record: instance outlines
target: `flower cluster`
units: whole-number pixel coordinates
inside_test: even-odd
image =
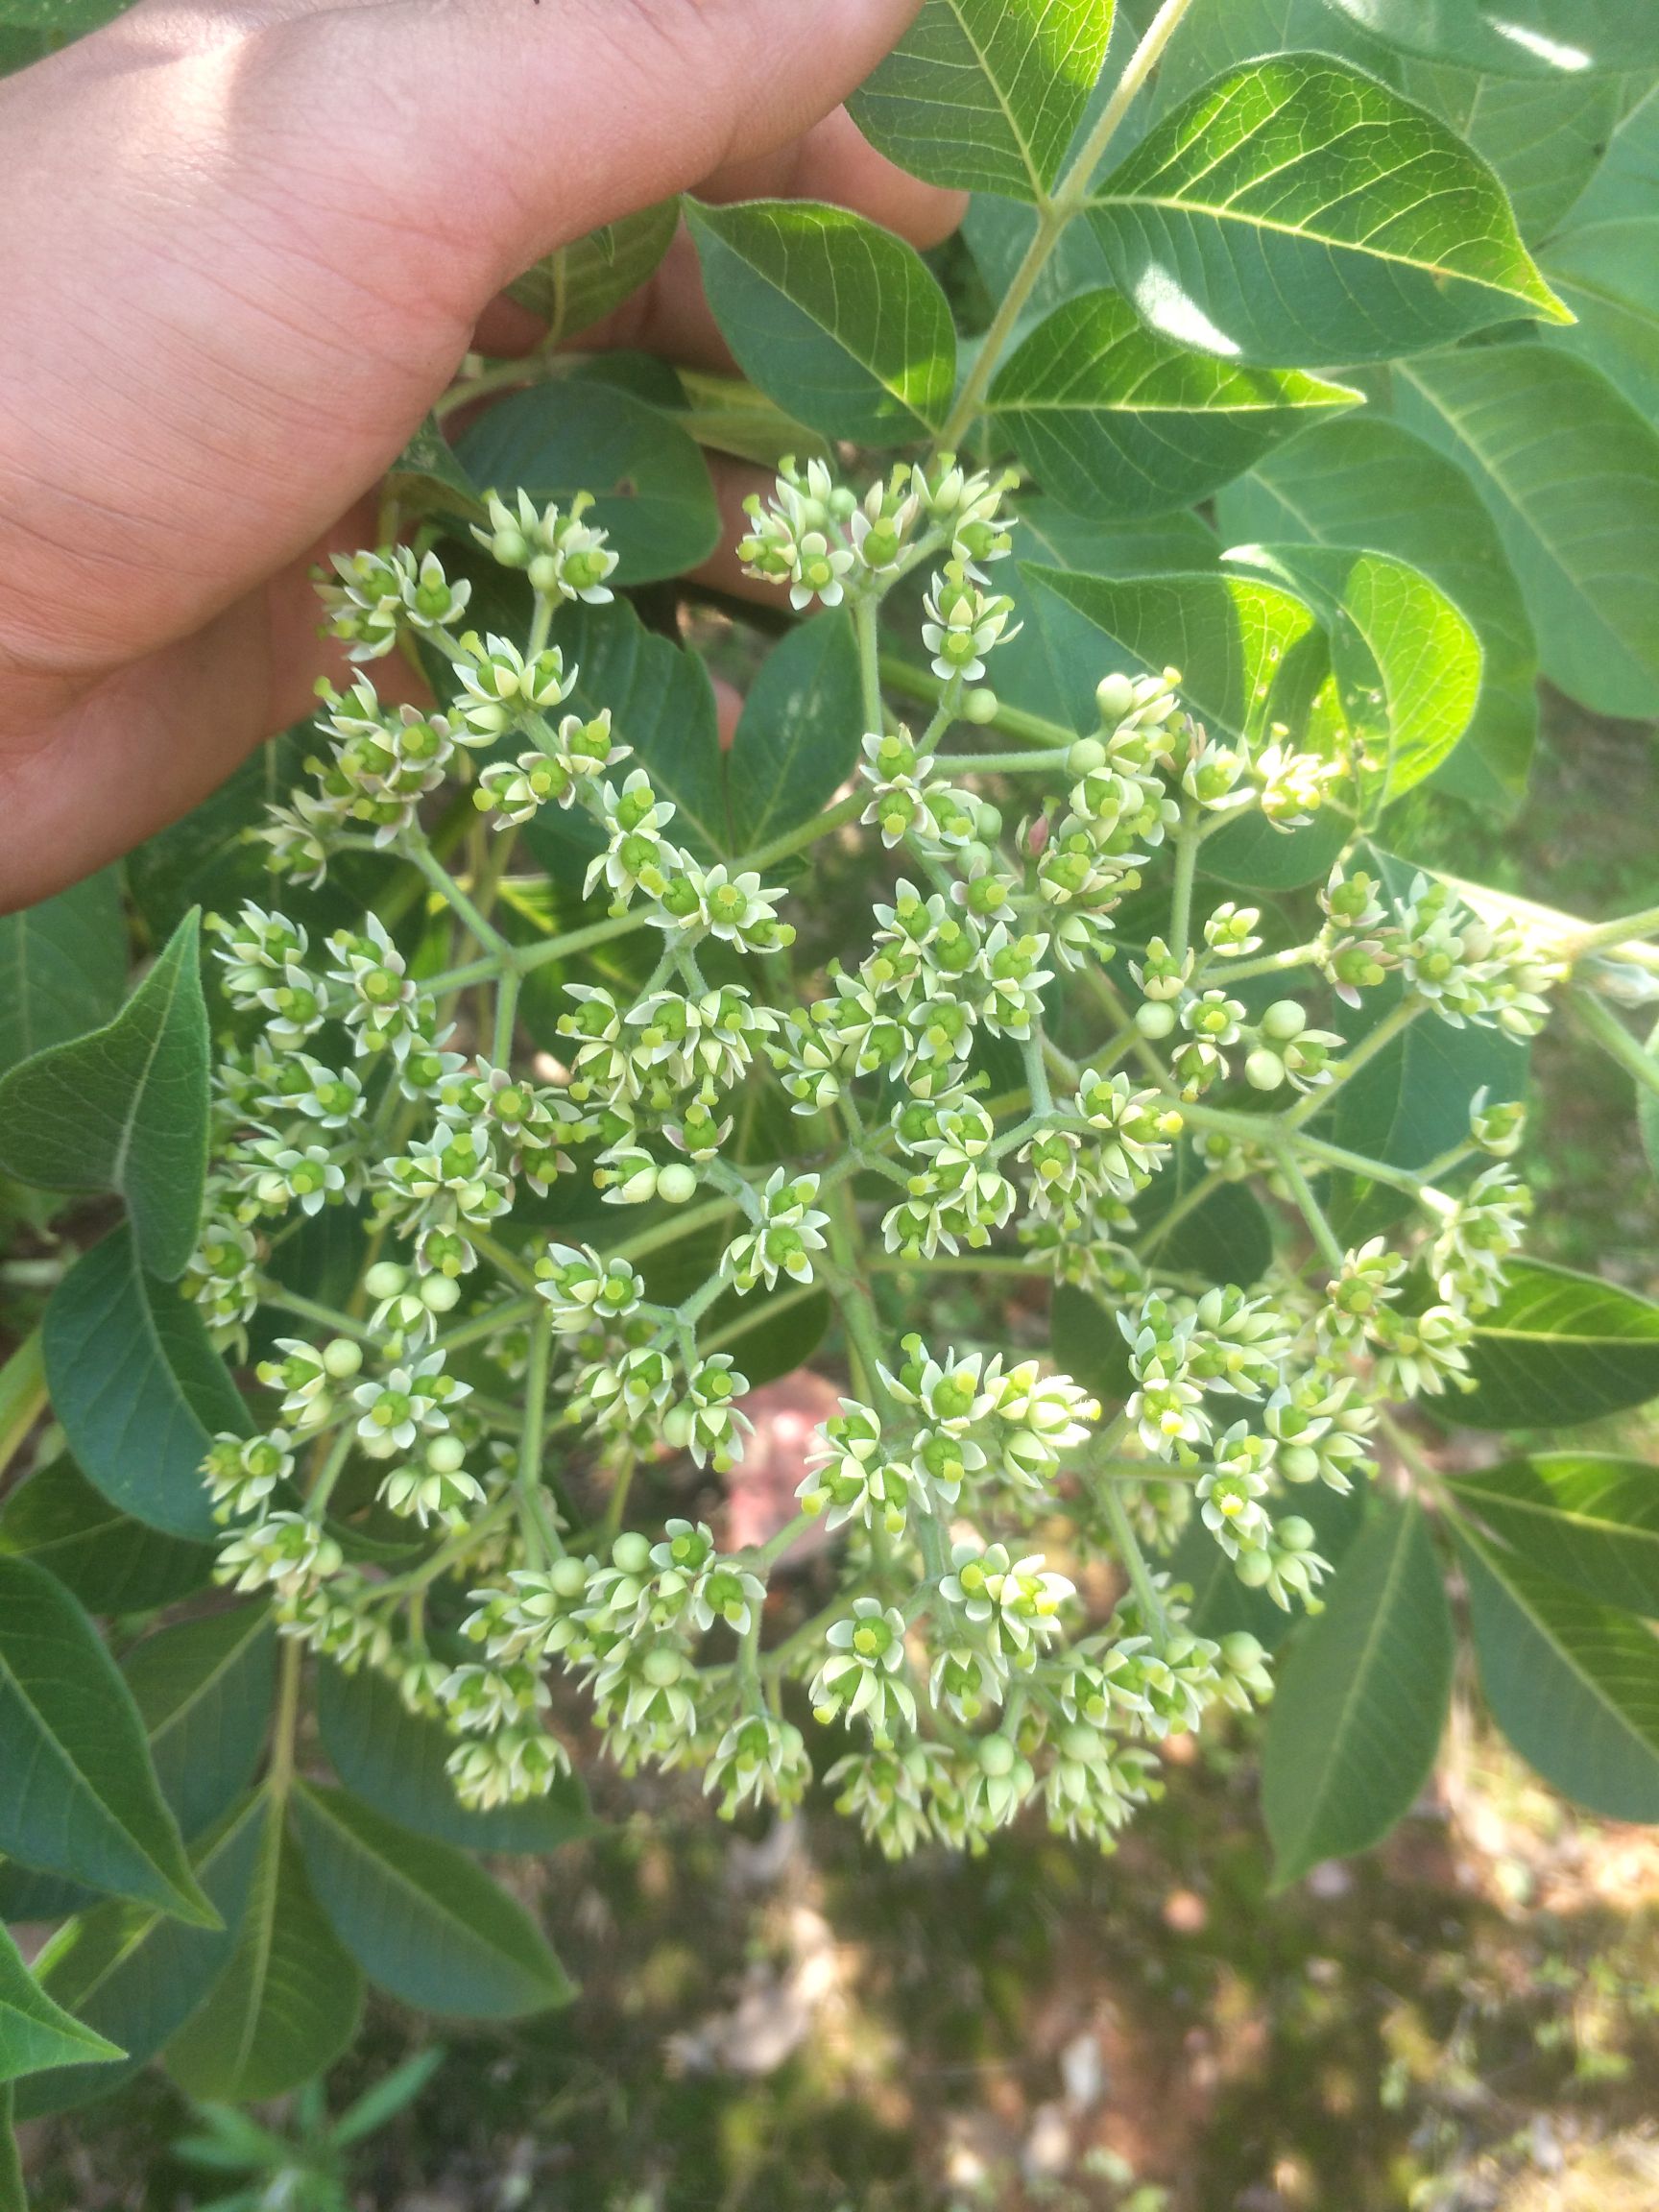
[[[367,676],[322,699],[326,752],[266,832],[275,870],[304,887],[364,845],[404,866],[412,898],[339,928],[251,903],[211,923],[229,1027],[218,1058],[211,1209],[185,1284],[219,1343],[257,1349],[258,1424],[215,1437],[204,1468],[228,1583],[270,1593],[281,1631],[348,1667],[372,1666],[454,1738],[450,1774],[470,1806],[531,1797],[561,1774],[577,1691],[617,1764],[696,1770],[723,1812],[801,1799],[811,1719],[836,1734],[828,1785],[883,1851],[976,1847],[1026,1808],[1104,1848],[1158,1785],[1158,1743],[1272,1689],[1259,1641],[1214,1634],[1165,1554],[1185,1531],[1277,1605],[1316,1607],[1333,1564],[1327,1507],[1376,1472],[1380,1401],[1457,1389],[1526,1219],[1518,1106],[1480,1090],[1443,1157],[1407,1171],[1321,1135],[1343,1086],[1415,1022],[1532,1034],[1554,975],[1511,925],[1479,919],[1443,881],[1343,854],[1295,942],[1285,915],[1204,893],[1204,841],[1246,815],[1288,833],[1337,794],[1354,761],[1206,730],[1181,705],[1174,670],[1102,678],[1094,731],[991,755],[979,733],[1002,711],[984,679],[1019,619],[987,577],[1011,544],[1005,483],[944,459],[851,490],[823,462],[785,466],[739,548],[749,571],[808,605],[875,607],[915,568],[935,713],[845,733],[854,787],[759,855],[714,852],[607,709],[579,714],[558,608],[609,601],[616,560],[588,514],[492,496],[475,535],[526,600],[522,637],[463,629],[470,595],[428,550],[341,558],[324,590],[328,626],[365,665],[411,640],[446,683],[437,707],[384,709]],[[814,1435],[792,1523],[767,1543],[732,1549],[702,1489],[740,1464],[752,1435],[745,1370],[834,1311],[847,1389]],[[906,1327],[906,1307],[950,1264],[1065,1303],[1069,1374],[1012,1341],[943,1345]],[[873,877],[855,927],[799,907],[824,955],[807,968],[783,907],[788,851],[861,822]],[[562,933],[510,874],[513,830],[540,820],[575,857],[558,882]],[[778,1572],[790,1537],[813,1523],[833,1547],[834,1599],[805,1623]],[[1364,1168],[1399,1202],[1396,1224],[1343,1243],[1332,1181]],[[338,1308],[302,1269],[332,1221],[368,1255]],[[1206,1219],[1262,1221],[1248,1262],[1219,1264]],[[470,793],[473,853],[432,834],[448,785]]]

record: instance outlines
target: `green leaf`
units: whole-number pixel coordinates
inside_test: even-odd
[[[1315,609],[1326,631],[1343,718],[1358,746],[1366,805],[1375,809],[1400,798],[1445,760],[1470,725],[1480,684],[1481,651],[1475,630],[1450,599],[1420,570],[1379,552],[1275,545],[1237,549],[1229,561],[1287,585]]]
[[[35,1054],[107,1023],[120,1004],[127,972],[127,942],[117,872],[110,868],[84,879],[65,892],[24,910],[0,917],[0,1072],[8,1070]]]
[[[41,1988],[29,1972],[10,1936],[0,1928],[0,2080],[8,2083],[21,2076],[69,2064],[117,2060],[125,2056],[121,2049],[73,2018]]]
[[[121,1228],[84,1255],[53,1292],[42,1330],[52,1404],[79,1468],[108,1501],[151,1527],[194,1541],[207,1541],[216,1531],[200,1469],[214,1433],[249,1431],[248,1413],[193,1305],[141,1270],[129,1231]]]
[[[1405,91],[1439,115],[1492,166],[1507,191],[1523,236],[1531,241],[1549,236],[1584,190],[1601,158],[1624,105],[1624,85],[1614,76],[1582,74],[1522,79],[1402,58],[1399,80]],[[1544,255],[1539,255],[1540,268],[1560,298]]]
[[[363,1997],[362,1980],[317,1904],[297,1844],[287,1830],[280,1802],[273,1800],[262,1812],[257,1856],[232,1954],[211,1991],[166,2046],[167,2069],[189,2096],[231,2103],[258,2101],[285,2093],[328,2066],[350,2044],[357,2028]]]
[[[827,437],[876,445],[906,443],[941,426],[950,408],[955,374],[955,333],[946,295],[914,250],[890,232],[842,208],[808,202],[759,201],[727,206],[686,203],[709,301],[740,367],[762,391]]]
[[[509,495],[522,488],[537,501],[567,505],[580,490],[597,493],[589,520],[608,531],[620,564],[614,581],[631,586],[680,574],[708,557],[719,539],[720,520],[707,467],[695,441],[669,416],[615,385],[571,377],[519,391],[490,408],[462,434],[455,450],[472,481]]]
[[[1469,1357],[1475,1391],[1445,1401],[1446,1417],[1460,1426],[1503,1430],[1574,1426],[1659,1397],[1659,1304],[1595,1278],[1534,1261],[1511,1262],[1503,1301],[1479,1319]]]
[[[1521,76],[1659,68],[1659,23],[1644,0],[1329,0],[1371,33],[1414,53],[1498,73]]]
[[[1450,1480],[1451,1493],[1504,1544],[1539,1568],[1610,1606],[1651,1616],[1659,1615],[1659,1467],[1608,1455],[1542,1452]]]
[[[562,1778],[544,1797],[485,1812],[469,1811],[459,1802],[445,1766],[456,1741],[439,1722],[409,1714],[394,1685],[366,1668],[349,1675],[325,1662],[318,1672],[317,1712],[323,1745],[340,1779],[354,1795],[391,1822],[439,1841],[480,1852],[543,1854],[596,1831],[581,1785],[572,1777]]]
[[[1650,423],[1659,420],[1659,194],[1655,195],[1655,214],[1571,229],[1554,238],[1543,255],[1552,281],[1579,320],[1571,337],[1572,349],[1586,355]]]
[[[1486,1542],[1460,1521],[1455,1531],[1468,1583],[1472,1630],[1486,1701],[1506,1738],[1550,1784],[1605,1818],[1659,1821],[1659,1642],[1643,1623],[1597,1602],[1536,1568],[1517,1553]]]
[[[681,215],[679,198],[669,198],[603,226],[544,257],[508,287],[511,298],[548,324],[543,345],[551,347],[603,320],[643,285],[658,268],[673,240]]]
[[[200,1923],[211,1920],[211,1910],[190,1872],[174,1819],[160,1793],[133,1698],[84,1612],[45,1570],[24,1559],[0,1557],[0,1760],[9,1779],[0,1798],[0,1849],[27,1864],[60,1873]]]
[[[1467,1139],[1472,1099],[1484,1087],[1492,1104],[1509,1102],[1524,1096],[1529,1055],[1527,1046],[1494,1028],[1469,1024],[1458,1030],[1429,1012],[1421,1015],[1341,1087],[1328,1111],[1314,1123],[1319,1136],[1382,1164],[1415,1172]],[[1408,1210],[1409,1202],[1389,1185],[1334,1176],[1333,1219],[1345,1239],[1356,1243],[1390,1225]],[[1399,985],[1393,979],[1368,999],[1359,1017],[1344,1017],[1344,1025],[1358,1034],[1368,1030],[1399,1002]]]
[[[258,1603],[237,1605],[207,1616],[164,1626],[128,1650],[121,1666],[146,1729],[156,1778],[186,1839],[193,1839],[212,1827],[237,1801],[252,1779],[265,1741],[275,1687],[276,1635],[267,1607]]]
[[[0,1166],[26,1183],[64,1190],[111,1190],[125,1197],[139,1251],[151,1272],[171,1280],[182,1272],[196,1244],[206,1168],[209,1040],[199,973],[199,919],[193,912],[180,926],[143,981],[112,1022],[91,1034],[44,1048],[0,1079]]]
[[[1142,325],[1121,293],[1094,290],[1063,303],[1036,327],[998,371],[988,399],[1028,469],[1067,506],[1100,517],[1151,515],[1202,498],[1229,481],[1321,410],[1355,406],[1363,395],[1293,370],[1252,368],[1183,347]]]
[[[59,1932],[36,1964],[39,1978],[53,1998],[129,2055],[123,2067],[73,2066],[33,2078],[18,2090],[18,2110],[27,2116],[72,2107],[108,2093],[151,2059],[202,1999],[231,1952],[257,1853],[260,1803],[256,1800],[199,1850],[194,1863],[198,1877],[222,1924],[209,1930],[115,1902],[101,1903]]]
[[[1128,1347],[1115,1317],[1092,1293],[1074,1285],[1059,1284],[1051,1296],[1049,1319],[1050,1348],[1059,1369],[1094,1393],[1106,1406],[1120,1405],[1134,1387]]]
[[[0,0],[0,24],[38,28],[63,40],[89,32],[123,12],[128,0]]]
[[[1307,54],[1270,57],[1232,71],[1161,119],[1093,197],[1090,215],[1118,281],[1144,319],[1175,341],[1226,355],[1291,365],[1382,359],[1438,345],[1465,331],[1524,313],[1568,320],[1526,252],[1501,182],[1445,124],[1378,82],[1325,56]]]
[[[1396,406],[1403,421],[1468,471],[1495,521],[1526,600],[1545,675],[1595,711],[1632,717],[1659,713],[1659,626],[1652,618],[1653,577],[1659,570],[1659,436],[1596,369],[1560,347],[1521,343],[1443,354],[1395,370]]]
[[[188,1842],[213,1827],[238,1799],[253,1772],[263,1744],[272,1700],[276,1641],[265,1607],[254,1603],[168,1626],[130,1647],[120,1665],[143,1724],[157,1782]],[[98,1903],[96,1890],[8,1863],[0,1864],[0,1920],[60,1919]]]
[[[1156,1177],[1135,1208],[1142,1250],[1153,1263],[1183,1273],[1202,1275],[1209,1283],[1251,1286],[1265,1273],[1272,1261],[1272,1232],[1266,1214],[1249,1189],[1238,1183],[1212,1177],[1189,1143],[1178,1146],[1170,1166]],[[1207,1184],[1208,1194],[1177,1216],[1166,1233],[1161,1224],[1196,1188]]]
[[[1436,1556],[1421,1510],[1378,1494],[1331,1588],[1325,1610],[1297,1642],[1275,1691],[1263,1752],[1262,1804],[1274,1849],[1276,1887],[1294,1882],[1319,1861],[1358,1852],[1379,1841],[1409,1809],[1433,1766],[1450,1695],[1453,1650],[1452,1623]]]
[[[306,1788],[296,1792],[299,1831],[312,1881],[337,1933],[373,1983],[403,2002],[438,2013],[479,2018],[515,2017],[568,2002],[575,1992],[553,1952],[529,1916],[468,1858],[445,1843],[413,1835],[342,1791]]]
[[[737,852],[749,851],[819,814],[856,765],[862,720],[859,656],[851,619],[843,609],[824,612],[787,633],[762,662],[748,692],[726,762],[732,845]]]
[[[1610,134],[1604,156],[1581,197],[1571,210],[1575,226],[1651,215],[1659,202],[1659,84],[1655,84],[1632,105]]]
[[[1388,421],[1358,419],[1319,423],[1269,456],[1217,497],[1217,521],[1230,543],[1308,541],[1324,545],[1366,546],[1408,564],[1431,579],[1472,624],[1481,648],[1480,691],[1464,741],[1435,774],[1439,785],[1489,804],[1517,799],[1524,789],[1537,726],[1534,687],[1536,657],[1524,601],[1506,563],[1495,526],[1462,469],[1395,423]]]
[[[1301,599],[1280,586],[1256,577],[1195,573],[1118,579],[1084,576],[1031,565],[1022,565],[1021,575],[1072,609],[1146,668],[1160,670],[1170,664],[1182,670],[1182,695],[1199,716],[1237,735],[1255,736],[1266,728],[1275,682],[1289,655],[1315,631],[1314,615]]]
[[[409,513],[420,516],[445,515],[466,523],[483,520],[484,509],[479,490],[450,445],[436,416],[428,415],[387,471],[386,493]]]
[[[934,183],[1028,201],[1041,200],[1054,181],[1104,60],[1112,21],[1112,0],[926,0],[909,29],[848,106],[863,132],[891,160]]]
[[[50,1571],[90,1612],[108,1615],[145,1611],[176,1602],[208,1583],[215,1554],[212,1546],[185,1542],[150,1528],[118,1510],[84,1478],[66,1455],[54,1459],[9,1494],[0,1514],[0,1553],[25,1556]]]

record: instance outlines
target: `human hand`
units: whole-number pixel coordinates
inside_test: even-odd
[[[853,205],[922,244],[950,230],[959,203],[890,168],[834,108],[900,33],[917,0],[147,0],[98,34],[0,84],[8,186],[0,231],[0,910],[31,902],[110,858],[195,804],[263,736],[302,715],[332,655],[318,637],[308,569],[323,553],[373,539],[373,488],[475,342],[508,352],[526,336],[501,287],[543,253],[623,213],[693,184],[719,198],[793,192]],[[604,335],[706,359],[717,343],[689,255],[679,252]]]

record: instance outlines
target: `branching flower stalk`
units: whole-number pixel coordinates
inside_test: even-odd
[[[1196,858],[1210,829],[1252,811],[1287,831],[1344,787],[1355,764],[1214,739],[1180,706],[1176,672],[1101,680],[1096,735],[1012,727],[1027,750],[974,752],[972,733],[1000,717],[985,666],[1014,627],[992,579],[1009,542],[1000,483],[944,457],[854,492],[814,462],[755,506],[744,560],[805,607],[850,605],[865,678],[853,788],[820,817],[743,855],[702,850],[623,729],[566,709],[578,674],[558,644],[560,606],[607,598],[615,558],[585,514],[493,500],[480,540],[531,591],[521,640],[468,628],[468,586],[406,549],[340,559],[324,592],[330,626],[362,667],[414,638],[450,677],[442,709],[387,709],[367,678],[324,698],[314,783],[264,831],[276,874],[316,884],[338,853],[371,843],[414,870],[448,928],[390,930],[373,913],[318,943],[275,906],[213,920],[226,1002],[210,1214],[187,1285],[223,1345],[243,1347],[262,1309],[264,1428],[217,1439],[204,1470],[222,1525],[221,1577],[269,1594],[290,1646],[380,1672],[454,1740],[449,1772],[471,1807],[531,1798],[570,1764],[550,1676],[582,1686],[613,1760],[699,1770],[722,1810],[797,1803],[812,1773],[801,1719],[846,1732],[829,1786],[889,1854],[935,1838],[974,1848],[1027,1805],[1104,1848],[1157,1784],[1157,1743],[1272,1688],[1255,1638],[1203,1638],[1160,1551],[1195,1516],[1248,1587],[1314,1609],[1326,1567],[1297,1496],[1368,1480],[1378,1401],[1457,1389],[1475,1318],[1496,1302],[1527,1204],[1510,1170],[1520,1110],[1477,1099],[1467,1141],[1427,1178],[1369,1160],[1310,1125],[1407,1020],[1536,1029],[1554,975],[1517,928],[1480,921],[1427,877],[1392,893],[1344,855],[1306,943],[1264,954],[1255,909],[1206,900]],[[709,1526],[650,1510],[676,1465],[733,1471],[749,1436],[739,1351],[751,1310],[776,1312],[826,1290],[839,1313],[852,1391],[818,1431],[795,1525],[753,1551],[722,1551]],[[902,1309],[931,1267],[955,1264],[1089,1292],[1099,1330],[1080,1379],[1015,1350],[941,1344]],[[459,787],[497,841],[547,815],[590,825],[588,893],[609,910],[542,940],[516,941],[509,856],[487,856],[465,881],[433,854],[424,825]],[[852,830],[865,838],[874,890],[864,933],[807,969],[774,863]],[[1256,1185],[1278,1223],[1273,1263],[1259,1283],[1192,1286],[1170,1258],[1179,1226],[1225,1180]],[[286,1292],[270,1266],[292,1226],[350,1205],[373,1229],[349,1311]],[[920,738],[885,704],[879,621],[895,583],[931,560],[923,633],[936,711]],[[796,1525],[828,1529],[838,1588],[824,1615],[780,1634],[773,1582]],[[1346,1248],[1319,1193],[1335,1171],[1379,1179],[1410,1201],[1402,1229]],[[650,1294],[653,1260],[694,1230],[718,1239],[707,1279],[667,1305]],[[786,1158],[745,1144],[740,1100],[768,1088],[798,1133]],[[523,982],[541,968],[558,981],[557,1064],[522,1034]],[[410,1547],[399,1566],[335,1518],[371,1498]],[[1164,933],[1118,945],[1118,908],[1163,888]],[[595,974],[590,956],[653,930],[661,956]],[[1401,992],[1354,1046],[1323,1020]],[[1104,1614],[1080,1595],[1102,1560],[1123,1594]]]

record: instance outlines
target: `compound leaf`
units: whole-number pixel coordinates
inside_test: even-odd
[[[1297,370],[1256,369],[1180,346],[1143,325],[1121,293],[1093,290],[1058,306],[998,369],[988,400],[1027,467],[1063,503],[1082,514],[1109,518],[1157,514],[1209,495],[1321,411],[1357,405],[1362,395]]]
[[[1054,180],[1104,60],[1113,16],[1112,0],[926,0],[909,29],[848,106],[861,130],[889,159],[934,183],[1030,202],[1040,200]]]
[[[109,868],[85,878],[64,892],[26,909],[0,917],[0,1072],[36,1054],[107,1023],[120,1005],[127,970],[127,942],[117,873]]]
[[[829,610],[795,627],[770,651],[749,689],[726,762],[732,845],[738,853],[749,851],[812,818],[823,809],[855,766],[862,721],[859,656],[851,619],[843,610]]]
[[[1470,329],[1523,314],[1570,321],[1527,255],[1499,179],[1442,121],[1377,81],[1321,54],[1283,54],[1228,72],[1162,118],[1094,194],[1090,215],[1118,282],[1145,320],[1173,339],[1233,358],[1307,365],[1383,359],[1439,345]]]
[[[123,1227],[83,1255],[52,1294],[42,1330],[52,1404],[80,1470],[111,1503],[148,1526],[189,1540],[205,1541],[214,1533],[210,1505],[199,1470],[215,1432],[249,1430],[247,1411],[193,1305],[143,1272],[130,1232]]]
[[[445,1843],[413,1835],[344,1791],[306,1787],[296,1792],[299,1832],[315,1888],[339,1936],[373,1983],[406,2004],[441,2013],[476,2018],[515,2017],[568,2002],[575,1992],[536,1924],[471,1860]]]
[[[688,203],[688,221],[697,245],[709,301],[741,368],[762,391],[825,436],[877,445],[905,443],[941,426],[950,404],[955,370],[955,331],[946,295],[915,251],[890,232],[842,208],[805,202],[761,201],[720,207]]]
[[[1420,1508],[1377,1494],[1331,1588],[1326,1609],[1297,1640],[1275,1691],[1263,1756],[1262,1803],[1274,1848],[1276,1885],[1293,1883],[1318,1861],[1363,1850],[1381,1839],[1408,1810],[1429,1774],[1438,1746],[1450,1692],[1453,1647],[1451,1616],[1435,1553]]]
[[[1479,1319],[1469,1358],[1474,1392],[1445,1401],[1446,1417],[1463,1426],[1503,1430],[1573,1426],[1659,1397],[1659,1305],[1610,1283],[1534,1261],[1512,1262],[1502,1302]]]
[[[207,1158],[208,1033],[199,971],[199,915],[187,915],[128,1002],[106,1027],[39,1051],[0,1079],[0,1166],[24,1182],[63,1190],[107,1190],[121,1193],[127,1204],[136,1243],[149,1271],[167,1280],[180,1275],[194,1248],[199,1226]]]
[[[1596,1601],[1460,1523],[1455,1532],[1467,1578],[1474,1641],[1486,1702],[1509,1742],[1553,1787],[1603,1817],[1647,1822],[1659,1820],[1659,1643],[1646,1623]]]
[[[0,1760],[8,1784],[0,1798],[0,1849],[30,1866],[60,1874],[198,1923],[210,1924],[214,1913],[190,1870],[174,1818],[161,1794],[132,1695],[85,1614],[54,1577],[27,1559],[0,1557]]]
[[[1449,1486],[1459,1504],[1476,1516],[1506,1546],[1539,1568],[1605,1604],[1652,1617],[1659,1616],[1659,1469],[1645,1462],[1594,1453],[1541,1452],[1451,1479]]]
[[[79,2022],[49,1996],[29,1972],[9,1935],[0,1928],[0,2080],[8,2083],[21,2076],[69,2064],[118,2060],[125,2055],[119,2047]]]
[[[1437,355],[1395,370],[1396,402],[1402,421],[1467,470],[1492,515],[1525,597],[1545,675],[1598,712],[1641,717],[1659,711],[1659,625],[1653,621],[1652,580],[1659,567],[1659,435],[1597,369],[1560,346],[1518,343]]]

